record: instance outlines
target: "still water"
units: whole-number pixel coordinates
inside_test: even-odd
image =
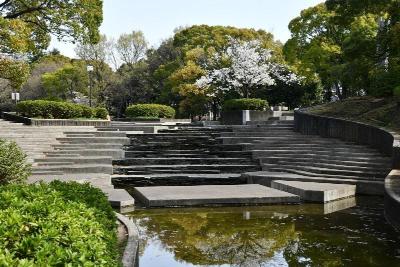
[[[383,215],[383,199],[372,197],[362,197],[355,199],[348,199],[324,205],[312,204],[281,206],[233,207],[136,210],[130,215],[139,227],[141,237],[140,250],[140,267],[227,266],[347,266],[363,267],[368,266],[392,267],[400,265],[400,234],[394,231],[386,222]]]

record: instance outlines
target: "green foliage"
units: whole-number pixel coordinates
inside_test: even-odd
[[[393,91],[393,95],[398,103],[400,103],[400,86],[396,86],[398,87],[395,87]]]
[[[94,188],[87,184],[67,183],[56,181],[50,184],[20,185],[13,185],[3,186],[0,191],[0,265],[5,266],[119,266],[117,247],[115,215],[110,206],[105,195],[98,189]]]
[[[99,39],[99,28],[102,22],[102,0],[72,0],[68,1],[60,0],[49,1],[45,0],[33,0],[29,1],[2,1],[1,5],[0,28],[0,42],[1,52],[13,53],[26,52],[37,54],[46,49],[50,42],[50,33],[59,39],[74,40],[82,40],[86,42],[97,42]]]
[[[108,115],[109,115],[107,109],[102,107],[98,107],[94,109],[94,115],[96,118],[103,119],[107,119]]]
[[[19,147],[15,142],[8,141],[0,139],[0,185],[11,183],[20,183],[26,181],[31,173],[31,165],[26,162],[26,154]]]
[[[26,81],[28,79],[30,72],[30,68],[28,64],[24,62],[20,61],[17,61],[9,59],[5,59],[1,58],[0,61],[0,78],[3,79],[8,80],[12,90],[19,90]]]
[[[260,99],[254,98],[256,99],[250,98],[244,98],[242,99],[236,99],[228,100],[223,103],[223,109],[224,111],[245,110],[260,110],[260,111],[264,110],[268,107],[268,103],[266,100]]]
[[[60,98],[64,100],[70,99],[74,98],[76,92],[83,93],[87,93],[87,89],[89,85],[89,77],[83,62],[77,62],[73,64],[67,64],[62,68],[50,73],[46,73],[42,75],[42,82],[43,86],[47,93],[48,97],[53,98]]]
[[[135,104],[137,105],[132,105],[127,108],[125,113],[127,117],[131,118],[142,117],[165,118],[174,118],[175,114],[175,110],[171,107],[165,105],[155,104]]]
[[[26,101],[22,101],[17,104],[17,112],[18,112],[27,117],[34,118],[57,119],[87,118],[98,117],[97,109],[95,109],[85,106],[66,102],[62,102],[42,100],[30,100]],[[102,110],[103,111],[99,111],[99,115],[103,116],[106,111]]]

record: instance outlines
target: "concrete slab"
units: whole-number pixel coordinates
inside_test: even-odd
[[[259,185],[249,185],[211,185],[189,186],[172,186],[150,187],[136,187],[133,194],[134,198],[142,203],[147,207],[199,206],[216,205],[249,205],[270,204],[297,203],[301,200],[298,196],[285,192]]]
[[[126,213],[129,212],[134,211],[134,206],[135,202],[133,197],[125,190],[123,189],[116,189],[110,188],[104,189],[103,187],[103,191],[107,196],[109,201],[112,207],[122,213]]]
[[[300,196],[302,200],[313,202],[319,202],[323,203],[355,196],[356,192],[356,185],[341,184],[323,183],[310,182],[288,181],[276,180],[271,182],[271,186],[272,188],[290,193]]]

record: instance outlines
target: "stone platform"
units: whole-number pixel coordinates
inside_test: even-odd
[[[186,206],[228,205],[247,205],[270,204],[299,203],[300,199],[298,196],[285,192],[259,185],[212,185],[190,186],[171,186],[149,187],[136,187],[133,194],[134,198],[142,203],[147,207],[163,207]]]
[[[310,182],[288,181],[277,180],[270,183],[272,188],[290,193],[300,196],[301,199],[305,201],[314,202],[324,203],[346,198],[355,196],[356,192],[356,186],[354,185],[343,184],[321,183]]]

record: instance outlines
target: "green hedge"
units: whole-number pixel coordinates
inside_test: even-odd
[[[44,100],[30,100],[19,102],[16,107],[18,112],[27,117],[34,118],[57,119],[87,118],[98,118],[103,119],[107,117],[108,113],[106,109],[100,108],[95,109],[87,106],[65,102],[61,102]]]
[[[26,162],[26,155],[19,147],[15,142],[7,141],[0,139],[0,185],[11,183],[15,183],[24,182],[29,176],[31,172],[31,165]]]
[[[174,118],[175,116],[175,111],[172,107],[164,105],[156,104],[137,104],[135,105],[130,105],[126,110],[126,114],[125,112],[126,117],[131,118],[143,117],[156,118]]]
[[[224,102],[223,106],[223,110],[225,111],[244,110],[257,110],[261,111],[266,109],[268,107],[268,103],[266,100],[260,99],[248,98],[246,99],[235,99],[229,100]]]
[[[67,183],[56,181],[49,184],[21,185],[9,185],[0,187],[0,266],[120,266],[116,233],[116,220],[115,215],[109,204],[105,195],[98,189],[94,188],[87,184]]]

